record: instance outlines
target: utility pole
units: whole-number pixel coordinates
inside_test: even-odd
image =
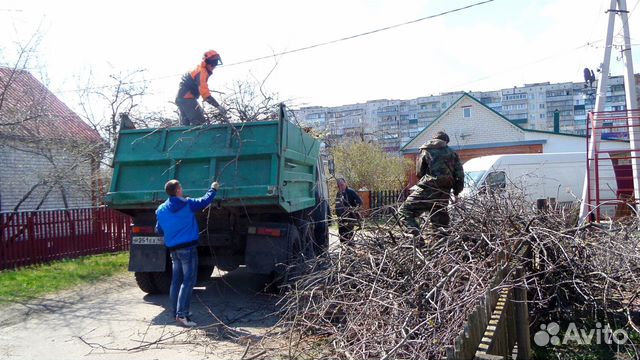
[[[629,136],[634,188],[634,196],[636,200],[640,199],[640,163],[638,158],[640,154],[640,130],[636,125],[637,120],[632,115],[631,110],[637,109],[637,101],[633,66],[626,0],[611,0],[609,9],[606,11],[609,15],[604,56],[596,93],[595,110],[596,114],[604,110],[608,86],[611,52],[613,45],[613,34],[616,15],[619,15],[623,26],[624,45],[621,54],[624,60],[626,70],[624,76]],[[594,171],[596,161],[595,157],[599,149],[599,142],[601,138],[601,131],[595,125],[592,130],[588,151],[588,165],[585,177],[580,215],[581,221],[585,221],[587,216],[591,210],[589,201],[589,179],[597,175]]]

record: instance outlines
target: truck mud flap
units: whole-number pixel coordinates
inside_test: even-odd
[[[161,272],[165,271],[167,256],[167,252],[164,243],[163,237],[151,236],[133,236],[130,252],[129,271],[136,272]]]
[[[276,264],[285,264],[288,260],[288,251],[289,247],[288,240],[289,226],[286,224],[271,224],[256,224],[255,227],[259,229],[280,230],[277,235],[272,232],[269,234],[248,234],[247,238],[245,256],[245,264],[250,272],[258,274],[269,274],[276,269]]]

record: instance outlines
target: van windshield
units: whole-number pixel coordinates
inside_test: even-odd
[[[465,172],[465,179],[464,184],[465,188],[477,187],[479,182],[484,174],[485,174],[485,171],[468,171],[470,172]]]

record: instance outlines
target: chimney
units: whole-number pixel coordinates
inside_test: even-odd
[[[554,112],[553,125],[553,132],[556,133],[560,133],[560,115],[559,110],[556,109]]]

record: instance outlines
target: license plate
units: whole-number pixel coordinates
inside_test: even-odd
[[[164,238],[162,237],[148,236],[136,236],[132,238],[132,244],[141,245],[164,245]]]

